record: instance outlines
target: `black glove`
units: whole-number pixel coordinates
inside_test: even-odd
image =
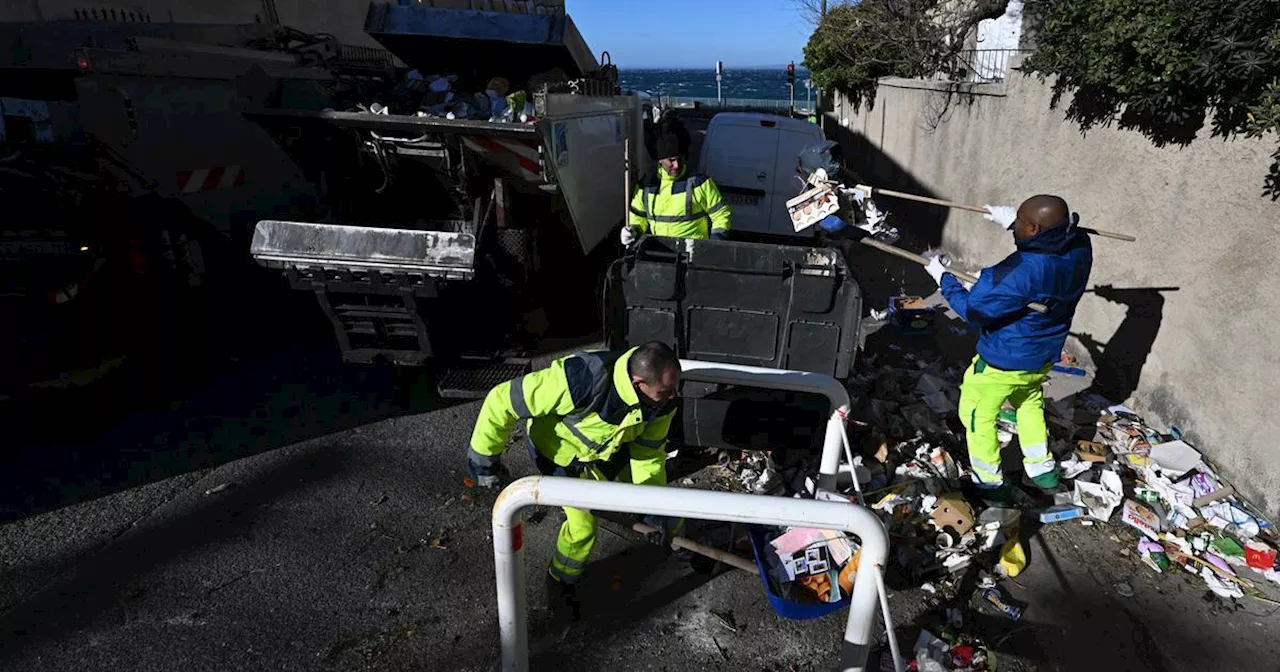
[[[646,540],[664,548],[670,548],[673,537],[678,536],[684,525],[684,519],[651,515],[647,515],[642,518],[643,523],[656,530],[645,535]]]
[[[496,488],[501,486],[507,475],[507,471],[502,465],[498,456],[488,456],[482,455],[473,450],[468,450],[467,471],[469,476],[473,479],[477,486],[487,488]]]

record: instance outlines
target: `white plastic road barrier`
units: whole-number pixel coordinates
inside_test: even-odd
[[[869,509],[844,503],[596,481],[563,477],[530,476],[517,480],[505,488],[495,502],[492,516],[502,667],[506,672],[526,672],[528,668],[527,613],[523,547],[523,509],[529,506],[567,506],[584,509],[746,523],[838,530],[854,534],[861,540],[861,556],[854,583],[839,668],[845,672],[865,672],[881,581],[881,572],[888,554],[888,535],[880,521]]]
[[[830,400],[832,412],[827,424],[820,465],[818,488],[835,492],[842,451],[848,444],[845,420],[850,411],[850,402],[847,390],[833,377],[815,373],[681,359],[682,379],[762,388],[822,394]],[[856,473],[852,473],[855,488],[861,496]],[[855,470],[850,451],[848,458],[850,472]]]

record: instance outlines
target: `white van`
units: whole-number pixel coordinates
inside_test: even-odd
[[[802,149],[825,140],[820,127],[805,121],[767,113],[725,112],[714,115],[709,123],[699,158],[699,171],[713,179],[722,193],[732,212],[732,230],[774,235],[810,237],[810,232],[795,233],[784,203],[799,193],[803,185],[795,172]]]

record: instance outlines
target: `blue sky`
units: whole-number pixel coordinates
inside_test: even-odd
[[[780,65],[790,61],[800,62],[811,28],[800,8],[801,0],[566,0],[567,11],[594,52],[609,51],[614,63],[623,68],[661,67],[713,67],[716,60],[725,61],[725,68]]]

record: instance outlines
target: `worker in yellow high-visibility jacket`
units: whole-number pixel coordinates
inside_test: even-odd
[[[624,245],[631,245],[640,235],[648,234],[660,236],[701,239],[713,238],[725,239],[730,229],[731,213],[718,188],[710,177],[690,172],[686,163],[687,143],[679,133],[668,131],[658,137],[655,146],[655,155],[659,158],[656,173],[643,182],[637,189],[631,201],[627,226],[622,229],[621,240]]]
[[[481,487],[500,486],[502,467],[498,459],[507,448],[508,436],[518,421],[525,422],[527,447],[539,471],[547,475],[566,476],[649,485],[666,485],[666,439],[675,412],[680,372],[679,358],[666,344],[654,342],[626,350],[582,352],[555,361],[547,368],[498,385],[488,393],[476,424],[468,453],[468,471]],[[566,521],[561,527],[549,569],[551,595],[577,610],[576,587],[596,539],[597,519],[588,511],[565,506]],[[658,542],[665,545],[683,521],[653,518],[648,520],[662,531]]]

